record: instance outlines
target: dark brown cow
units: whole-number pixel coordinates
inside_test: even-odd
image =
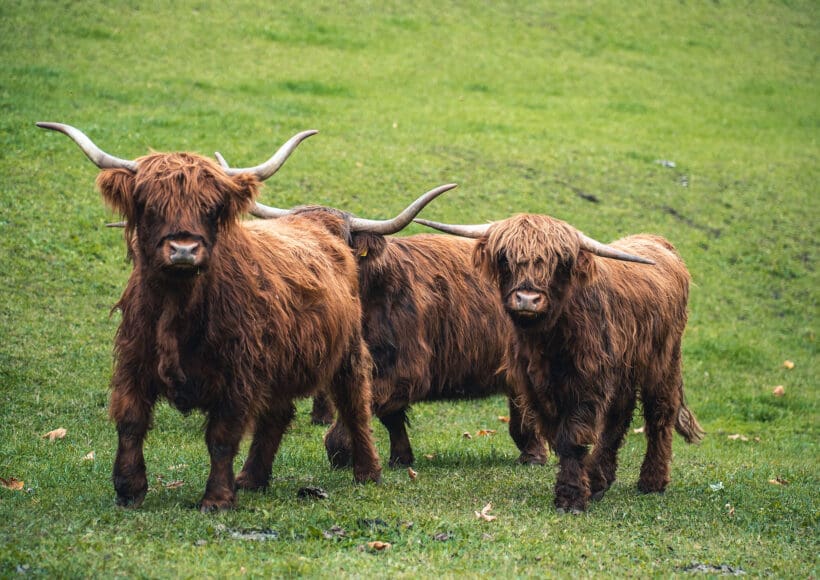
[[[642,401],[648,445],[638,484],[641,492],[663,492],[668,484],[672,429],[676,429],[689,443],[699,441],[704,433],[685,403],[681,369],[681,340],[687,318],[689,273],[674,247],[661,237],[649,235],[630,236],[607,246],[590,239],[565,222],[547,216],[521,215],[483,226],[448,226],[422,220],[418,222],[441,230],[478,239],[474,255],[475,265],[496,286],[501,302],[515,325],[515,338],[508,349],[506,367],[524,395],[525,404],[560,459],[555,491],[555,504],[559,511],[582,512],[590,498],[599,500],[615,480],[618,450],[630,423],[638,392]],[[595,445],[590,455],[588,445]]]
[[[340,420],[352,432],[355,481],[379,481],[381,470],[369,428],[372,360],[361,335],[361,313],[355,263],[346,244],[350,231],[369,227],[369,220],[349,221],[327,214],[288,217],[274,221],[239,222],[238,217],[255,203],[260,181],[272,175],[309,131],[293,137],[271,160],[255,168],[227,171],[207,158],[188,153],[152,154],[133,161],[118,159],[103,152],[75,127],[43,123],[38,126],[63,132],[73,139],[102,170],[96,181],[107,204],[127,218],[126,235],[134,267],[118,306],[123,317],[115,341],[116,363],[112,383],[110,413],[117,426],[119,445],[112,474],[119,505],[139,506],[147,491],[143,444],[157,399],[162,396],[183,412],[198,408],[206,414],[206,440],[212,467],[200,506],[203,511],[229,508],[235,505],[235,488],[256,489],[267,487],[275,454],[294,413],[293,399],[327,388],[340,412]],[[233,461],[245,430],[255,429],[249,455],[240,474],[234,480]]]
[[[472,266],[473,241],[438,235],[417,235],[401,238],[362,232],[353,235],[351,246],[358,260],[359,287],[363,310],[363,334],[374,361],[373,392],[373,412],[387,428],[390,438],[390,466],[412,465],[414,457],[406,429],[408,407],[413,403],[426,400],[479,398],[509,390],[505,374],[500,372],[505,350],[511,339],[511,325],[497,301],[493,287],[479,276]],[[521,452],[519,462],[543,465],[546,461],[546,445],[531,427],[522,424],[520,409],[510,396],[510,433]],[[328,455],[334,465],[345,465],[350,460],[350,439],[343,424],[337,422],[325,438]],[[333,411],[326,398],[320,395],[315,400],[313,417],[317,423]],[[251,212],[260,217],[277,217],[291,212],[257,204]],[[323,210],[329,208],[302,208],[295,211]]]

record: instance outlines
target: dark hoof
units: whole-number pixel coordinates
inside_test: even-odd
[[[380,468],[364,472],[354,472],[354,481],[357,483],[362,484],[370,482],[377,483],[381,483],[381,469]]]
[[[329,462],[332,468],[337,469],[343,469],[352,466],[352,457],[349,451],[345,450],[340,450],[332,451],[328,449],[327,454]]]
[[[576,507],[567,507],[569,508],[558,507],[556,509],[557,513],[563,515],[568,513],[572,515],[580,515],[584,513],[584,510]]]
[[[518,463],[523,465],[542,466],[546,465],[547,461],[547,457],[544,455],[535,455],[527,453],[522,452],[517,460]]]
[[[235,485],[236,489],[240,489],[250,491],[265,490],[268,486],[268,480],[261,481],[255,479],[243,471],[238,474],[235,480]]]
[[[231,510],[235,508],[235,499],[229,499],[220,500],[212,499],[207,499],[203,498],[198,507],[201,513],[210,513]]]
[[[411,467],[414,462],[414,458],[411,454],[410,456],[398,457],[391,457],[389,461],[389,466],[392,468],[404,468]]]
[[[596,491],[591,494],[590,499],[592,501],[600,501],[604,496],[607,490],[603,488],[603,490]]]
[[[124,496],[118,495],[116,499],[117,505],[124,508],[133,509],[139,508],[142,504],[144,500],[146,493],[144,492],[135,496]]]

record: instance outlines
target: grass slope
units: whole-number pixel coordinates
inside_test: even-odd
[[[817,254],[820,13],[815,2],[704,3],[698,2],[414,2],[233,2],[2,2],[0,10],[0,477],[24,480],[24,491],[0,490],[0,576],[31,573],[53,576],[271,576],[674,575],[697,563],[717,575],[725,565],[752,575],[817,576],[818,540]],[[634,487],[644,447],[642,436],[630,434],[621,454],[620,481],[582,517],[559,517],[551,507],[554,466],[538,469],[514,465],[515,450],[497,417],[505,413],[503,400],[416,405],[411,436],[419,459],[416,482],[403,471],[386,471],[382,486],[353,486],[350,472],[331,472],[323,455],[321,429],[307,424],[305,403],[275,463],[273,486],[264,494],[241,494],[236,512],[204,517],[192,509],[204,487],[208,464],[198,416],[184,417],[161,405],[145,450],[152,490],[140,511],[115,509],[109,475],[117,437],[106,416],[112,338],[119,317],[107,314],[129,275],[120,236],[102,226],[111,218],[92,187],[96,170],[68,139],[34,128],[37,120],[66,122],[82,128],[103,148],[121,157],[137,157],[150,149],[220,151],[236,166],[258,163],[299,129],[320,128],[266,186],[262,200],[285,207],[308,202],[337,206],[367,217],[387,217],[433,185],[453,181],[462,185],[424,211],[432,219],[477,223],[522,211],[551,213],[603,241],[643,230],[661,233],[677,244],[695,279],[684,351],[688,400],[710,435],[699,448],[675,441],[672,484],[664,496],[640,497]],[[321,485],[331,498],[316,502],[295,499],[303,485]],[[392,550],[376,554],[358,549],[369,540],[390,541]],[[483,523],[472,515],[489,501],[498,520]],[[41,435],[60,426],[68,430],[67,438],[50,444]],[[498,428],[499,435],[466,440],[462,432]],[[240,538],[248,530],[270,531],[265,542]],[[387,434],[375,426],[383,458]],[[786,388],[782,399],[770,393],[779,383]]]

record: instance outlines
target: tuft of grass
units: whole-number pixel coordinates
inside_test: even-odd
[[[0,9],[0,475],[24,481],[23,491],[0,490],[0,575],[101,576],[408,576],[423,573],[447,576],[682,576],[699,567],[716,575],[726,566],[754,576],[809,577],[818,575],[817,253],[818,225],[818,8],[812,1],[766,2],[755,6],[663,0],[652,4],[529,2],[466,3],[457,1],[312,3],[243,1],[229,5],[187,0],[170,4],[58,3],[6,1]],[[112,340],[119,318],[109,313],[129,275],[121,234],[103,227],[112,218],[93,189],[96,170],[66,137],[37,130],[34,121],[63,121],[79,127],[104,149],[128,159],[156,150],[221,151],[235,166],[260,163],[297,130],[319,128],[263,190],[262,201],[284,207],[311,202],[335,206],[369,218],[389,217],[431,186],[454,181],[461,185],[424,211],[432,219],[475,224],[521,212],[550,213],[603,242],[641,231],[661,233],[677,246],[694,276],[684,358],[687,399],[709,435],[697,448],[675,439],[671,486],[664,496],[640,496],[634,488],[645,446],[642,436],[631,432],[621,453],[619,480],[583,517],[560,517],[551,507],[556,465],[539,468],[514,465],[517,452],[497,417],[506,413],[504,400],[416,404],[410,433],[418,458],[415,482],[402,470],[386,470],[381,486],[354,486],[350,472],[330,470],[321,444],[323,429],[309,425],[305,401],[282,445],[269,491],[240,494],[236,512],[204,516],[193,509],[203,490],[209,467],[199,418],[160,405],[145,450],[151,489],[141,510],[118,510],[109,478],[117,437],[106,417]],[[320,485],[330,496],[324,501],[298,500],[296,491],[305,485]],[[361,548],[372,539],[391,542],[392,550],[375,553]],[[473,515],[490,501],[497,520],[483,523]],[[380,454],[387,457],[386,432],[374,425]],[[41,436],[61,426],[67,438],[52,443]],[[462,438],[481,429],[498,429],[496,436]]]

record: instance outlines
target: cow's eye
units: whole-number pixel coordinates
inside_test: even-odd
[[[509,262],[507,256],[504,254],[499,254],[497,257],[497,266],[500,273],[509,272]]]

